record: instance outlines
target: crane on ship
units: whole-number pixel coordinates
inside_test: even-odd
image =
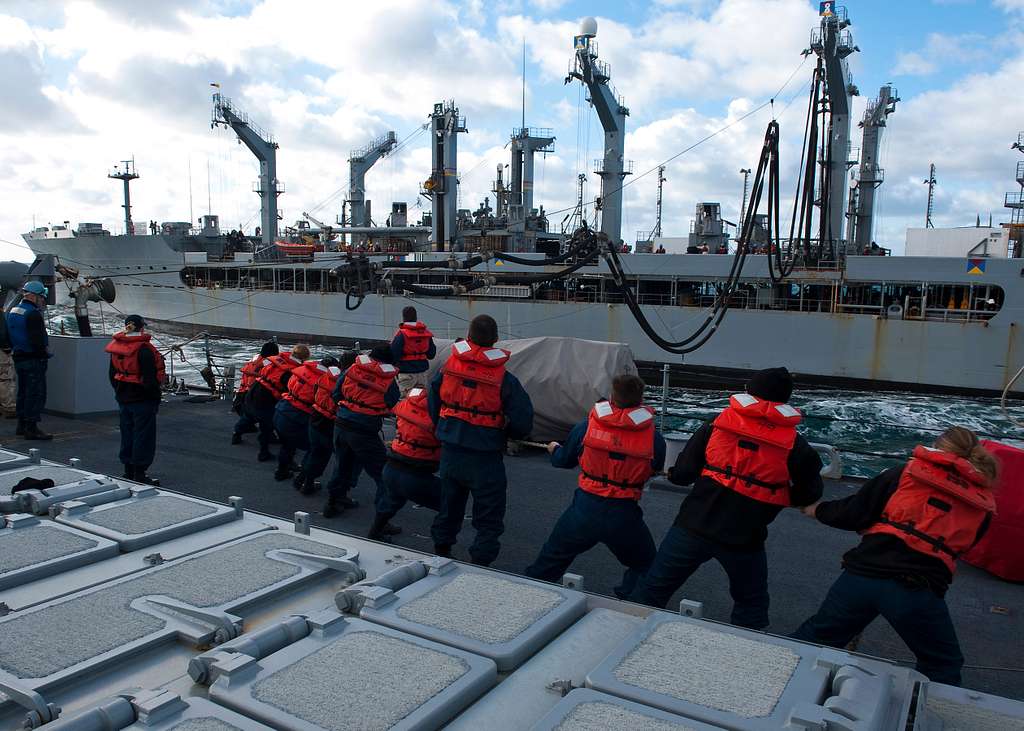
[[[381,159],[392,151],[397,145],[397,136],[394,131],[390,131],[360,149],[352,151],[348,160],[350,169],[349,186],[349,194],[346,202],[349,213],[348,225],[355,227],[366,227],[371,225],[371,202],[365,199],[365,180],[367,172]],[[353,234],[353,243],[357,244],[365,242],[366,234]]]
[[[277,199],[284,191],[284,186],[277,178],[276,154],[278,147],[272,136],[253,122],[246,113],[236,108],[230,99],[222,95],[218,84],[212,84],[217,90],[213,95],[213,106],[211,120],[211,129],[219,126],[230,127],[236,135],[240,144],[244,144],[258,160],[260,168],[259,178],[253,187],[254,192],[258,193],[261,199],[261,236],[263,247],[268,248],[274,245],[278,230],[278,210]]]

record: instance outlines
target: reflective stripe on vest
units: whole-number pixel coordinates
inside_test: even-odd
[[[390,386],[397,376],[398,370],[393,365],[379,362],[366,355],[360,355],[349,369],[345,373],[338,405],[358,414],[373,416],[383,416],[391,412],[384,397]]]
[[[477,426],[502,429],[505,425],[505,418],[501,396],[501,388],[505,373],[505,366],[510,356],[509,352],[498,348],[484,348],[466,341],[461,341],[454,344],[449,358],[444,367],[440,392],[441,404],[440,417],[458,419]]]
[[[705,451],[705,466],[701,474],[710,478],[723,487],[760,502],[783,507],[791,506],[788,458],[796,439],[796,426],[801,420],[800,412],[788,405],[762,400],[743,392],[730,397],[730,405],[720,413],[713,423],[713,429]]]
[[[403,338],[403,352],[400,361],[418,361],[427,360],[431,341],[433,335],[422,322],[403,322],[394,335],[402,334]]]
[[[579,462],[581,470],[577,484],[583,490],[602,497],[640,499],[644,485],[654,472],[651,463],[654,453],[655,424],[652,411],[646,405],[621,409],[606,401],[596,403],[590,413]]]
[[[896,489],[887,502],[879,521],[862,533],[867,534],[889,534],[900,538],[910,549],[942,560],[952,574],[955,570],[957,558],[974,545],[979,530],[987,515],[995,512],[995,501],[985,477],[966,460],[946,452],[918,446],[904,469]]]
[[[435,428],[427,410],[427,392],[421,388],[412,388],[405,399],[399,402],[393,410],[397,418],[396,436],[391,443],[392,451],[407,458],[424,461],[435,462],[440,460],[441,446],[435,435]]]

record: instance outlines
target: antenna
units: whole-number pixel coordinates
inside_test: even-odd
[[[192,226],[194,221],[193,202],[192,175],[191,177],[191,159],[189,156],[188,161],[188,176],[189,198],[189,207],[190,227]]]
[[[744,177],[742,200],[739,219],[739,225],[738,229],[741,234],[744,230],[744,220],[746,212],[749,190],[749,177],[752,169],[744,168],[739,171]]]
[[[936,175],[936,169],[933,162],[930,166],[929,178],[922,182],[928,185],[928,193],[925,228],[934,228],[932,219],[934,200],[934,189],[937,184]]]
[[[522,39],[522,115],[521,128],[525,129],[526,88],[526,47],[525,34]]]
[[[208,215],[212,214],[211,189],[211,184],[210,161],[208,156],[207,161],[207,175],[208,209]]]
[[[663,183],[667,180],[664,176],[665,168],[664,164],[658,167],[658,183],[657,194],[656,217],[655,227],[650,236],[651,240],[662,237],[662,221],[663,199]]]

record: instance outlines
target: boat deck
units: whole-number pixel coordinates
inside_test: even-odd
[[[158,425],[158,456],[151,472],[168,488],[225,503],[232,494],[244,497],[245,508],[289,519],[296,510],[310,512],[314,525],[363,536],[372,518],[372,483],[364,474],[354,495],[363,505],[329,522],[319,515],[323,496],[301,497],[288,482],[274,482],[272,464],[257,463],[254,435],[247,436],[245,445],[230,446],[229,439],[234,418],[225,402],[187,403],[180,397],[171,397],[161,410]],[[947,598],[967,662],[964,672],[964,686],[1024,701],[1024,669],[1021,665],[1024,624],[1024,585],[1008,583],[962,563]],[[857,536],[823,527],[794,511],[785,511],[772,527],[768,544],[772,604],[770,632],[788,634],[815,610],[840,570],[840,555],[858,541]],[[568,504],[575,485],[575,471],[552,469],[544,454],[534,451],[506,459],[509,482],[509,505],[502,551],[493,568],[519,573],[531,562],[563,508]],[[19,452],[38,446],[44,459],[61,461],[79,457],[82,469],[120,475],[118,418],[115,414],[76,419],[45,416],[43,426],[57,436],[51,443],[25,442],[13,436],[14,421],[0,422],[0,441]],[[731,606],[725,575],[717,565],[704,565],[673,600],[673,604],[683,597],[704,603],[704,617],[727,622]],[[584,590],[609,595],[620,576],[620,567],[608,551],[601,546],[580,558],[570,570],[584,576]],[[660,540],[674,520],[681,497],[675,490],[651,489],[642,500],[646,518],[656,540]],[[875,621],[863,635],[857,649],[861,652],[905,662],[913,657],[884,621]],[[394,521],[404,527],[396,545],[430,553],[429,529],[433,512],[410,506]],[[840,497],[856,489],[855,482],[828,482],[826,497]],[[464,545],[456,548],[455,557],[467,561]],[[471,539],[472,529],[467,518],[463,540]]]

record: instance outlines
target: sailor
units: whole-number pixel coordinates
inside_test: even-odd
[[[284,481],[292,476],[293,459],[297,450],[308,451],[309,416],[313,409],[315,387],[320,378],[327,373],[330,366],[338,362],[332,357],[327,357],[325,363],[312,360],[307,360],[291,371],[284,394],[275,407],[273,424],[280,441],[278,456],[278,465],[274,475],[275,480]],[[304,478],[300,468],[297,473]]]
[[[861,542],[843,556],[843,572],[832,586],[817,613],[798,628],[793,637],[835,647],[844,647],[879,615],[885,618],[917,658],[916,669],[933,681],[959,686],[964,660],[944,597],[953,579],[957,559],[984,536],[996,508],[992,489],[997,473],[997,461],[968,428],[952,427],[939,436],[932,447],[916,446],[908,463],[885,471],[865,483],[853,496],[806,506],[802,512],[831,527],[861,532]]]
[[[274,458],[269,448],[274,436],[273,418],[276,405],[287,389],[287,382],[292,370],[309,358],[310,352],[307,346],[300,344],[294,346],[289,354],[270,356],[266,365],[260,369],[255,381],[246,394],[244,409],[251,419],[258,424],[259,431],[258,440],[259,446],[258,461],[268,461]]]
[[[7,312],[6,321],[17,380],[16,412],[18,419],[17,433],[29,440],[51,440],[52,436],[42,431],[38,426],[47,397],[46,376],[48,361],[50,357],[48,336],[41,310],[45,307],[48,290],[41,282],[33,280],[23,285],[21,301]]]
[[[388,455],[379,433],[382,428],[384,418],[401,398],[396,382],[398,370],[392,363],[392,352],[389,345],[378,345],[367,354],[358,355],[352,365],[340,375],[332,394],[337,405],[334,434],[335,456],[340,466],[351,465],[353,460],[359,463],[376,483],[375,505],[383,499],[383,469]],[[347,495],[348,485],[333,482],[329,485],[327,502],[322,512],[324,518],[332,518],[354,505]],[[385,527],[384,532],[389,535],[397,534],[400,530],[390,525]]]
[[[435,554],[449,558],[463,523],[468,497],[473,496],[472,523],[477,533],[469,549],[470,558],[477,565],[488,566],[500,552],[500,537],[504,531],[507,483],[503,459],[507,438],[520,439],[528,436],[533,426],[533,404],[517,378],[505,370],[511,353],[494,346],[498,339],[497,323],[488,315],[478,315],[470,322],[467,339],[454,343],[448,361],[431,382],[428,394],[428,408],[442,447],[439,475],[442,487],[440,509],[431,529]]]
[[[358,356],[358,351],[345,351],[339,360],[329,363],[327,358],[320,362],[328,366],[315,385],[312,411],[309,418],[308,438],[310,447],[302,464],[302,468],[293,481],[293,486],[304,495],[310,495],[318,489],[317,480],[324,473],[334,453],[334,430],[336,402],[332,395],[338,378],[343,370],[347,370]],[[355,485],[361,468],[355,460],[349,460],[343,465],[337,464],[328,484],[329,489],[336,484],[345,484],[344,490],[338,491],[347,494]],[[350,500],[353,507],[357,505],[356,501]]]
[[[376,507],[376,514],[368,535],[371,539],[388,542],[392,539],[384,531],[391,519],[410,501],[435,511],[440,507],[440,483],[436,475],[439,465],[441,450],[441,444],[435,436],[435,428],[428,411],[428,400],[426,388],[414,387],[405,398],[394,407],[396,419],[396,437],[391,441],[388,453],[388,459],[383,471],[384,494]]]
[[[610,400],[599,401],[584,420],[573,427],[564,446],[552,441],[548,446],[552,466],[565,469],[581,468],[572,504],[562,514],[537,558],[525,571],[526,576],[552,582],[557,582],[578,556],[600,543],[605,545],[626,568],[621,584],[612,591],[620,598],[628,598],[640,576],[648,570],[656,554],[656,545],[646,524],[639,504],[645,482],[664,467],[666,452],[665,440],[655,427],[654,411],[643,404],[644,381],[634,375],[619,375],[614,378]]]
[[[12,419],[17,417],[16,400],[17,385],[14,364],[11,354],[12,349],[6,326],[6,318],[0,318],[0,412],[4,418]]]
[[[713,422],[700,427],[689,440],[667,477],[675,484],[694,486],[683,502],[674,523],[660,545],[654,562],[631,596],[632,601],[664,608],[675,591],[704,563],[714,558],[726,572],[734,605],[730,622],[756,630],[769,626],[769,601],[766,551],[767,527],[784,507],[810,505],[822,497],[821,461],[814,449],[795,431],[802,415],[788,404],[794,383],[786,368],[768,368],[752,375],[745,392],[731,396],[730,403]]]
[[[242,444],[242,435],[257,432],[257,424],[244,407],[245,397],[249,390],[255,382],[260,369],[270,364],[268,358],[279,354],[278,344],[271,340],[262,346],[259,354],[252,357],[241,369],[241,375],[239,385],[233,400],[232,409],[240,417],[235,425],[231,440],[232,445]]]
[[[119,406],[121,439],[120,460],[124,466],[124,477],[145,484],[160,484],[147,475],[147,471],[154,459],[156,446],[156,419],[161,399],[161,388],[166,379],[164,358],[152,344],[150,334],[144,331],[146,324],[141,316],[133,314],[125,318],[123,331],[115,334],[104,350],[110,354],[109,377]]]
[[[398,382],[399,390],[404,398],[414,386],[426,388],[426,375],[429,368],[429,361],[436,356],[436,348],[432,334],[425,324],[418,321],[416,307],[405,306],[402,313],[403,320],[393,337],[391,344],[394,362],[399,370]]]

